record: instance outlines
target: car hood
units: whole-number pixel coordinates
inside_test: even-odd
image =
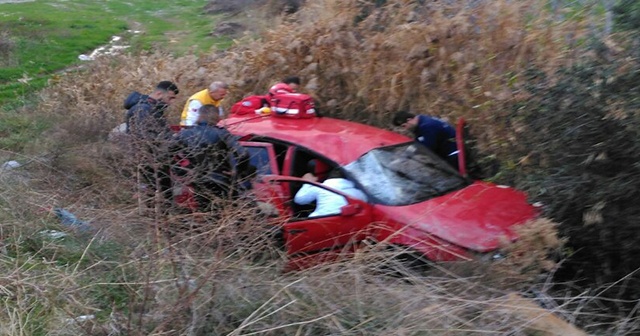
[[[376,205],[377,208],[391,218],[403,225],[407,225],[473,251],[486,252],[498,248],[502,242],[515,240],[517,236],[513,229],[515,225],[521,224],[535,217],[538,212],[536,208],[528,203],[524,193],[509,187],[482,182],[475,182],[467,187],[440,197],[416,204],[405,206],[386,206]]]

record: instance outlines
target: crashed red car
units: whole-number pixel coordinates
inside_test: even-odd
[[[382,242],[405,249],[431,261],[449,261],[469,259],[473,256],[495,254],[504,241],[512,241],[518,238],[513,228],[537,216],[537,209],[528,203],[525,194],[512,188],[466,178],[421,144],[403,135],[358,123],[324,117],[298,119],[268,115],[232,115],[221,122],[231,133],[238,136],[251,155],[251,163],[257,167],[259,176],[253,184],[254,191],[260,200],[271,203],[278,211],[282,235],[290,263],[289,269],[303,267],[313,261],[325,260],[345,251],[353,251],[364,241]],[[304,183],[310,183],[344,197],[346,205],[332,215],[308,218],[309,207],[295,204],[292,198]],[[316,163],[314,172],[322,178],[332,168],[338,167],[369,197],[367,202],[352,198],[338,191],[301,179],[313,159]]]

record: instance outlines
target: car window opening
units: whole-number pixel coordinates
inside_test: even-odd
[[[276,173],[272,171],[270,163],[270,159],[268,149],[264,147],[252,147],[250,146],[246,148],[250,158],[250,164],[256,167],[256,173],[259,175],[268,175]]]

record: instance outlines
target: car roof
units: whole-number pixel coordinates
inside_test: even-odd
[[[249,135],[253,135],[272,138],[296,144],[309,149],[334,161],[341,165],[345,165],[355,160],[372,149],[412,141],[409,137],[390,131],[350,121],[325,117],[316,117],[305,119],[298,119],[266,115],[258,116],[253,115],[245,116],[232,116],[220,122],[233,134],[243,137]]]

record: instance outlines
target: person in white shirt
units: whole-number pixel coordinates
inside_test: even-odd
[[[296,194],[294,198],[294,203],[304,205],[316,201],[316,209],[307,217],[316,217],[339,214],[341,207],[347,205],[347,200],[341,195],[313,185],[306,182]],[[328,178],[321,184],[341,192],[353,198],[367,202],[367,198],[366,194],[357,188],[353,182],[345,178],[340,169],[333,169]],[[302,178],[308,181],[317,182],[318,178],[312,173],[306,173]]]

